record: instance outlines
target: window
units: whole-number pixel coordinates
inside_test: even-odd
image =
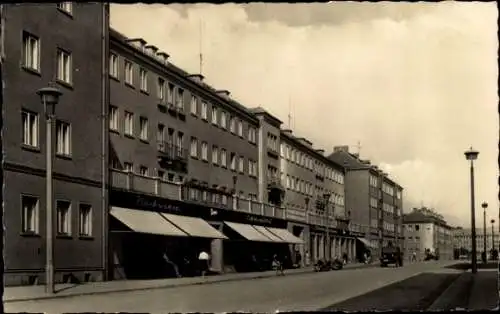
[[[212,149],[212,160],[213,164],[218,164],[218,154],[219,154],[217,146],[213,146]]]
[[[175,86],[173,84],[169,83],[168,84],[168,89],[167,100],[168,104],[172,105],[174,104],[174,100]]]
[[[239,162],[238,165],[239,172],[244,173],[244,157],[242,156],[241,155],[238,161]]]
[[[256,162],[252,160],[249,160],[248,163],[248,171],[250,176],[257,176]]]
[[[157,131],[157,141],[160,143],[164,143],[165,141],[165,126],[162,124],[158,124]]]
[[[251,127],[249,127],[248,132],[248,138],[249,142],[254,143],[256,143],[256,132],[255,128]],[[284,147],[282,147],[282,157],[284,157]]]
[[[118,78],[119,74],[118,65],[118,56],[114,54],[110,54],[109,61],[109,71],[111,76],[115,78]]]
[[[140,123],[140,139],[147,141],[148,139],[148,134],[149,126],[148,119],[144,117],[140,117],[139,121]]]
[[[243,124],[241,120],[239,120],[238,123],[238,135],[241,137],[243,137]]]
[[[217,125],[218,120],[217,117],[218,119],[217,114],[217,109],[214,105],[212,108],[212,124]]]
[[[183,111],[185,107],[184,104],[184,90],[180,88],[177,89],[176,104],[177,108]]]
[[[71,133],[70,128],[70,124],[62,121],[57,120],[56,125],[56,150],[57,154],[59,154],[69,156],[71,153],[70,141]]]
[[[140,166],[139,169],[139,174],[142,176],[148,176],[149,172],[147,167],[144,166]]]
[[[208,159],[208,146],[207,142],[202,142],[201,147],[202,160],[207,161]]]
[[[207,119],[208,113],[208,106],[206,102],[204,101],[202,101],[201,111],[201,115],[202,119],[207,120],[208,118]]]
[[[227,167],[227,151],[225,149],[221,149],[221,154],[220,158],[221,162],[221,166],[226,167]]]
[[[226,112],[222,111],[221,110],[220,126],[224,129],[228,128],[227,127],[227,119]]]
[[[70,214],[71,207],[71,203],[68,201],[57,201],[56,203],[57,221],[57,234],[62,235],[70,235],[71,233],[71,212]]]
[[[420,227],[419,225],[415,225],[415,230],[418,231],[419,231]]]
[[[230,120],[230,132],[234,134],[236,130],[236,122],[234,117],[231,117]]]
[[[22,117],[23,129],[22,133],[23,139],[23,144],[34,147],[38,147],[39,141],[38,118],[38,114],[31,112],[23,110],[22,113]]]
[[[128,162],[125,162],[124,165],[124,171],[129,172],[133,172],[133,164]]]
[[[72,6],[72,2],[61,2],[57,4],[57,8],[58,8],[63,11],[71,15],[73,7]]]
[[[182,151],[183,147],[183,141],[184,133],[180,132],[178,132],[177,135],[176,143],[177,147],[179,150],[180,151]]]
[[[127,61],[125,61],[125,82],[130,85],[133,85],[133,65],[131,62]]]
[[[235,153],[231,153],[230,156],[230,168],[231,170],[235,170],[236,168],[236,155]]]
[[[191,113],[194,115],[197,115],[197,112],[198,100],[196,96],[192,95],[191,97],[191,101],[190,105],[191,109]]]
[[[140,88],[141,90],[146,92],[148,91],[147,72],[145,69],[141,68],[140,69]]]
[[[57,74],[57,79],[60,81],[71,84],[72,80],[72,62],[71,55],[70,53],[60,49],[58,49],[57,56],[58,65]]]
[[[125,111],[124,116],[124,132],[126,135],[133,136],[133,124],[134,126],[133,120],[134,118],[133,113]]]
[[[86,237],[92,236],[92,208],[90,205],[86,204],[80,204],[79,207],[79,235],[82,236],[88,236]]]
[[[25,233],[38,234],[39,230],[39,201],[37,197],[31,196],[22,195],[22,200],[21,198],[22,206],[22,232]]]
[[[158,78],[157,85],[157,97],[161,100],[163,101],[165,98],[165,80],[161,78]]]
[[[198,157],[198,141],[195,137],[191,137],[190,151],[190,155],[193,157]]]
[[[118,131],[119,127],[119,123],[118,108],[114,106],[110,106],[109,109],[109,128],[112,130]]]
[[[33,70],[40,71],[40,42],[38,38],[28,33],[24,32],[23,35],[23,63],[24,67],[28,68]]]

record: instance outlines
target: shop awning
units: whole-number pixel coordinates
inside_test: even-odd
[[[257,229],[258,231],[262,233],[269,238],[274,242],[283,243],[288,243],[283,239],[281,238],[269,231],[266,227],[262,226],[253,225],[253,227]]]
[[[162,217],[156,212],[141,210],[137,210],[118,207],[111,207],[110,214],[119,220],[135,232],[171,236],[188,236],[188,234],[184,232]]]
[[[227,221],[223,222],[232,229],[248,240],[252,241],[265,242],[272,242],[274,241],[260,232],[251,225],[231,222],[225,222]]]
[[[160,215],[183,231],[191,236],[198,237],[218,239],[226,239],[228,238],[204,220],[200,218],[184,216],[164,213],[160,213]]]
[[[367,247],[371,248],[375,248],[374,245],[371,244],[370,241],[369,241],[366,239],[362,237],[361,237],[356,238],[361,242]]]
[[[292,244],[303,244],[304,242],[303,240],[295,236],[287,230],[285,229],[278,228],[266,227],[267,229],[280,238],[284,240],[284,242]]]

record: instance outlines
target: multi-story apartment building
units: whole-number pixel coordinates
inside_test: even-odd
[[[498,250],[500,243],[500,234],[498,233],[498,229],[494,228],[486,228],[486,236],[483,228],[476,228],[476,245],[478,257],[484,250],[484,240],[486,237],[486,251],[489,255],[492,249]],[[453,242],[453,248],[460,250],[460,249],[465,250],[468,252],[472,252],[472,237],[470,228],[465,229],[463,228],[455,228],[452,230]]]
[[[388,174],[383,172],[376,166],[371,164],[370,161],[360,159],[358,155],[349,152],[348,146],[336,146],[334,152],[327,158],[341,165],[346,169],[345,178],[345,205],[350,214],[350,222],[353,230],[363,233],[364,237],[358,238],[362,245],[357,248],[357,256],[363,254],[363,250],[368,249],[377,252],[390,241],[394,244],[401,246],[403,241],[402,230],[402,208],[403,204],[402,196],[403,188],[395,182],[389,178]]]
[[[282,184],[286,189],[284,204],[287,209],[287,215],[292,232],[303,239],[307,245],[300,247],[302,256],[308,251],[312,261],[327,257],[339,256],[346,252],[349,258],[355,257],[355,239],[347,235],[347,223],[349,218],[344,205],[344,168],[324,156],[324,150],[313,148],[313,143],[304,138],[295,137],[290,130],[282,130],[280,150],[281,160],[281,167],[280,172]],[[325,225],[331,230],[326,231]]]
[[[58,88],[62,93],[55,110],[55,123],[51,124],[53,145],[53,177],[54,253],[55,281],[69,281],[73,275],[81,281],[102,280],[106,266],[106,252],[105,248],[106,230],[106,162],[104,158],[107,141],[103,141],[107,127],[104,121],[107,105],[105,90],[106,83],[108,9],[105,3],[90,3],[62,2],[49,4],[1,4],[2,95],[4,173],[3,180],[4,188],[5,258],[4,279],[6,285],[33,284],[44,281],[46,262],[46,160],[47,148],[46,141],[47,121],[44,107],[37,93],[38,89],[50,86]]]
[[[417,260],[423,260],[427,251],[438,255],[440,259],[449,260],[453,259],[453,228],[446,223],[442,216],[432,210],[425,208],[414,208],[412,212],[403,216],[403,223],[404,227],[406,256],[410,257],[415,253]]]
[[[269,143],[259,135],[266,126],[265,121],[230,97],[229,92],[216,90],[205,83],[203,75],[187,73],[170,62],[167,54],[148,44],[142,39],[129,39],[111,29],[110,36],[110,118],[111,218],[111,251],[113,255],[113,278],[155,276],[148,265],[162,264],[162,254],[166,251],[170,259],[195,259],[200,250],[211,251],[212,270],[222,272],[231,268],[242,269],[252,255],[265,260],[273,252],[282,251],[285,255],[287,244],[302,242],[286,230],[285,211],[278,199],[272,199],[272,187],[268,195],[262,196],[262,181],[258,180],[267,172],[261,168],[260,147]],[[161,231],[162,237],[124,233],[128,228],[138,232],[134,216],[160,214],[178,228],[171,232]],[[145,233],[159,234],[144,224]],[[141,261],[132,258],[137,254],[149,257]],[[157,226],[158,231],[166,228]]]

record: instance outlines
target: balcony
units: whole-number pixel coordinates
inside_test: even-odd
[[[187,149],[185,149],[169,142],[165,141],[157,141],[158,156],[160,165],[164,168],[175,168],[180,171],[187,172],[187,166],[188,158]]]
[[[182,200],[181,191],[181,185],[180,183],[164,181],[159,178],[147,177],[138,175],[131,172],[112,169],[110,171],[110,186],[116,189],[127,190],[142,193],[161,197],[174,200]]]
[[[285,189],[281,182],[281,180],[279,176],[277,175],[269,175],[267,176],[268,188],[271,189],[277,189],[283,191],[285,191]]]

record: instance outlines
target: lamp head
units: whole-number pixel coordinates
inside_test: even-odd
[[[484,202],[483,202],[481,206],[482,206],[483,209],[486,209],[488,207],[488,203]]]
[[[491,221],[491,224],[493,224],[495,223],[495,219],[491,219],[490,223]]]
[[[464,153],[465,156],[467,160],[471,160],[472,161],[477,159],[479,152],[475,150],[471,147],[470,148],[470,149]]]
[[[44,106],[45,111],[46,115],[54,115],[55,111],[55,107],[58,103],[59,101],[59,97],[63,94],[57,88],[51,87],[40,88],[36,93],[40,96],[41,101]]]

